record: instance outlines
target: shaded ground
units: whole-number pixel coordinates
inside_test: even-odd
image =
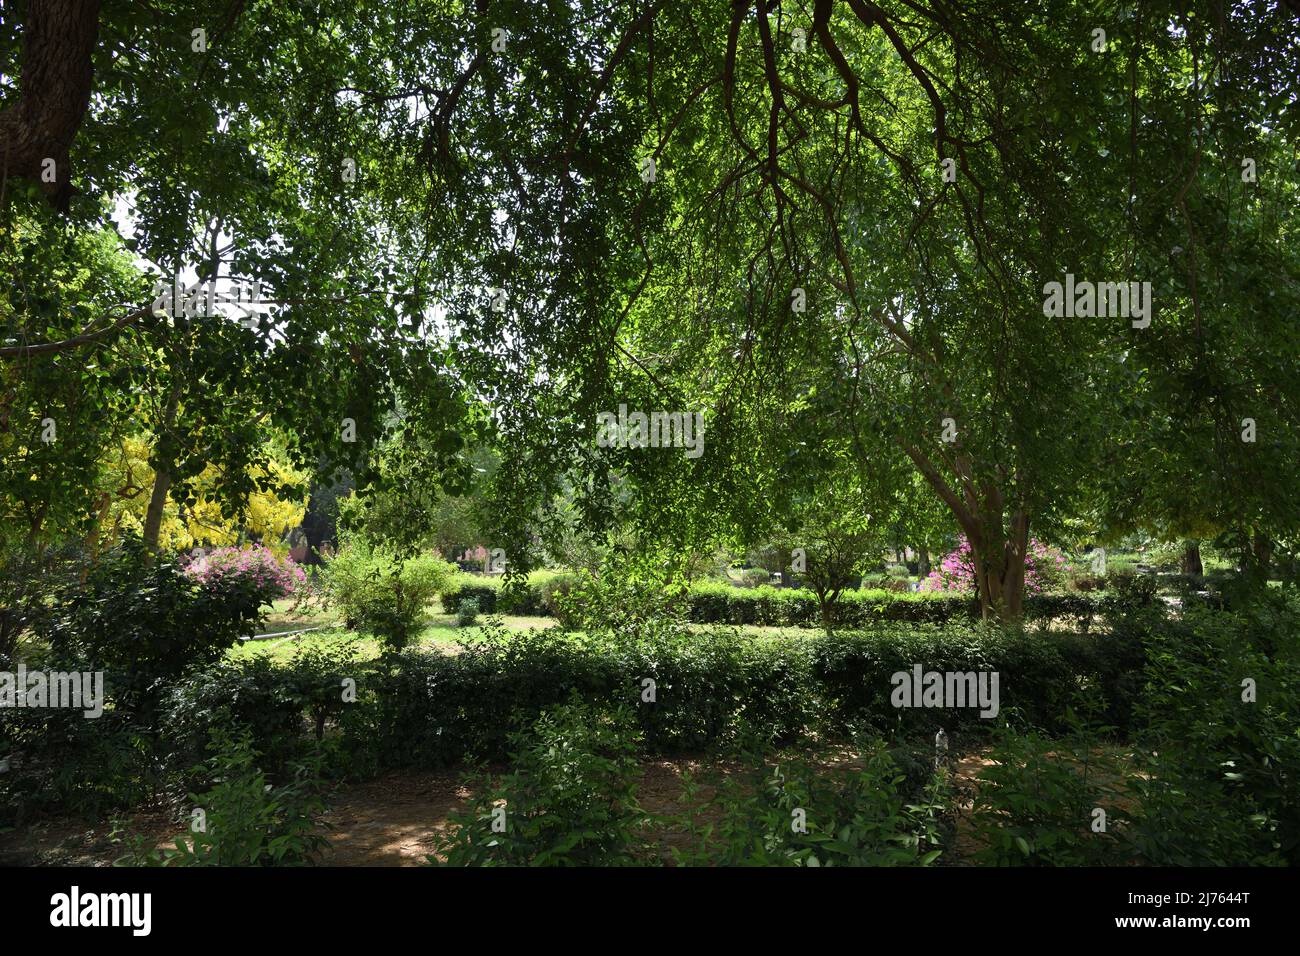
[[[439,834],[447,832],[449,815],[472,796],[463,783],[463,769],[393,773],[342,787],[334,793],[324,820],[331,847],[319,862],[327,866],[416,866],[424,864]],[[91,825],[84,821],[55,818],[41,821],[23,829],[0,833],[0,865],[109,865],[126,851],[111,839],[112,824]],[[682,773],[689,771],[700,785],[698,800],[708,800],[714,793],[713,783],[737,769],[729,765],[693,759],[645,760],[637,797],[643,809],[658,816],[684,811]],[[186,831],[161,810],[124,815],[125,829],[158,846],[169,845]],[[669,863],[672,847],[686,848],[687,833],[668,830],[656,833],[652,853]],[[987,762],[977,756],[964,758],[954,766],[959,785],[970,786],[977,771]],[[843,752],[826,754],[827,766],[851,762]],[[963,856],[960,846],[950,850],[954,863]]]
[[[449,815],[472,796],[462,781],[464,770],[441,771],[392,773],[340,788],[333,796],[324,819],[331,848],[320,861],[325,866],[420,866],[432,852],[437,835],[447,832]],[[110,837],[114,825],[51,817],[19,830],[0,833],[0,865],[108,866],[126,851]],[[640,803],[647,811],[657,813],[680,809],[681,774],[684,769],[699,773],[708,767],[695,760],[646,761],[639,791]],[[186,831],[161,810],[124,815],[125,829],[160,847],[170,845]],[[662,834],[664,856],[672,844],[682,845],[685,834]],[[701,796],[711,795],[712,788],[702,788]]]

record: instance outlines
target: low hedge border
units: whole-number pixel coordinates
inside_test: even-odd
[[[435,768],[471,760],[504,758],[508,734],[577,691],[587,701],[629,704],[638,716],[647,754],[698,752],[753,736],[770,743],[791,743],[807,733],[896,732],[979,732],[994,722],[981,719],[977,710],[894,708],[890,676],[920,663],[924,670],[998,671],[1001,711],[1049,731],[1060,729],[1061,716],[1075,689],[1106,696],[1108,722],[1120,727],[1128,719],[1143,660],[1140,646],[1110,635],[1025,633],[1009,635],[976,624],[887,626],[797,641],[758,641],[727,631],[680,634],[655,642],[625,643],[608,639],[577,641],[554,632],[536,632],[474,646],[457,655],[411,651],[357,666],[357,700],[332,714],[328,741],[348,774],[392,768]],[[313,739],[301,681],[292,664],[274,666],[256,660],[227,662],[175,689],[163,729],[176,767],[188,766],[185,756],[198,757],[214,722],[253,727],[259,751],[284,758]],[[654,701],[644,700],[646,678],[654,681]]]
[[[815,595],[806,589],[738,588],[723,584],[695,584],[689,595],[688,618],[692,623],[792,627],[820,627],[820,607]],[[851,628],[880,623],[942,623],[977,619],[980,615],[979,603],[970,596],[936,592],[898,592],[883,590],[846,591],[837,607],[837,625]],[[1074,621],[1080,629],[1089,630],[1097,618],[1118,610],[1150,604],[1154,594],[1145,591],[1136,593],[1101,594],[1081,593],[1030,595],[1025,600],[1025,618],[1032,620],[1064,618]],[[477,597],[482,613],[508,613],[527,616],[551,616],[543,585],[533,580],[515,591],[504,591],[498,579],[482,579],[459,587],[441,596],[445,613],[455,613],[463,597]]]

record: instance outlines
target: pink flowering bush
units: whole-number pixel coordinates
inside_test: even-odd
[[[280,559],[264,546],[256,545],[247,548],[225,547],[216,549],[207,554],[193,557],[185,564],[186,574],[206,586],[229,585],[242,585],[260,598],[265,603],[294,594],[306,585],[307,577],[302,568],[290,559]]]
[[[962,536],[956,549],[944,557],[938,566],[918,585],[921,591],[947,592],[972,594],[978,591],[975,573],[973,552],[968,541]],[[1025,594],[1037,594],[1060,586],[1071,568],[1064,554],[1060,550],[1030,538],[1025,571]]]

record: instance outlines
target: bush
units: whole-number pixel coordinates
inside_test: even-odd
[[[1032,725],[1049,728],[1058,726],[1071,690],[1080,680],[1097,680],[1097,676],[1080,672],[1081,659],[1068,659],[1054,640],[1043,635],[1020,632],[1004,632],[995,625],[971,624],[924,627],[879,626],[859,632],[844,632],[814,643],[812,673],[822,697],[823,716],[833,729],[843,732],[865,728],[877,732],[897,730],[932,733],[942,727],[951,734],[955,729],[988,730],[995,722],[980,716],[978,709],[895,708],[891,702],[893,674],[910,673],[918,663],[925,671],[998,672],[1001,710],[1017,709]]]
[[[204,775],[218,782],[203,795],[191,795],[193,806],[202,817],[193,816],[189,840],[177,839],[174,848],[151,849],[138,837],[129,853],[118,864],[166,866],[282,866],[307,865],[329,844],[320,830],[319,815],[326,809],[321,792],[318,760],[295,767],[291,781],[275,787],[257,766],[258,755],[247,732],[232,736],[218,730],[212,735],[211,756]]]
[[[1295,865],[1300,859],[1300,786],[1293,768],[1300,766],[1300,739],[1293,716],[1300,707],[1300,679],[1294,643],[1296,616],[1291,612],[1237,615],[1189,609],[1176,621],[1150,612],[1131,614],[1122,621],[1126,640],[1139,640],[1147,662],[1132,707],[1133,740],[1122,758],[1105,725],[1086,733],[1075,727],[1064,740],[1003,732],[981,786],[976,826],[986,845],[979,858],[988,863],[1037,865],[1136,864],[1167,866]],[[1089,825],[1096,806],[1107,809],[1107,831],[1097,834]],[[1254,682],[1257,699],[1249,698],[1247,679]]]
[[[213,782],[192,776],[199,769],[213,728],[231,734],[247,732],[265,770],[276,777],[317,749],[330,721],[339,722],[349,705],[345,699],[343,681],[349,677],[362,685],[365,670],[356,660],[356,641],[341,639],[334,645],[304,647],[285,665],[263,656],[223,661],[199,674],[191,675],[172,688],[164,700],[159,737],[164,744],[164,763],[180,776],[172,785],[183,792],[208,786]]]
[[[992,724],[972,711],[895,709],[890,702],[892,674],[922,663],[926,669],[999,670],[1002,708],[1018,708],[1028,720],[1048,730],[1061,726],[1061,713],[1075,687],[1100,695],[1123,694],[1106,712],[1130,716],[1142,650],[1115,636],[1010,634],[983,625],[908,627],[893,625],[796,642],[748,639],[732,631],[668,629],[642,641],[607,633],[574,638],[556,630],[511,635],[490,619],[459,655],[408,651],[382,662],[356,664],[358,699],[355,705],[339,705],[335,678],[318,682],[334,703],[339,759],[355,771],[392,767],[441,767],[469,759],[501,760],[508,752],[508,734],[576,692],[592,704],[632,707],[647,753],[700,752],[751,737],[766,743],[787,744],[810,732],[839,734],[865,726],[877,732],[986,729]],[[180,751],[169,763],[187,766],[207,723],[252,726],[255,742],[276,768],[293,759],[309,744],[308,700],[295,667],[247,661],[220,665],[207,680],[195,676],[173,698],[164,732]],[[514,725],[501,715],[519,714]]]
[[[1002,729],[989,756],[991,763],[982,773],[975,802],[973,834],[980,846],[974,858],[983,865],[1017,865],[1082,866],[1119,865],[1127,862],[1127,854],[1119,836],[1128,818],[1121,805],[1123,764],[1100,745],[1097,736],[1077,731],[1065,740],[1051,740],[1036,733]]]
[[[812,591],[802,588],[777,588],[764,584],[749,589],[716,580],[694,583],[685,594],[687,619],[694,623],[794,627],[814,627],[820,625],[818,600]],[[979,618],[979,603],[967,594],[942,592],[912,592],[906,579],[877,578],[863,579],[863,588],[842,593],[832,610],[837,624],[845,628],[884,622],[941,623]],[[554,616],[564,628],[578,631],[580,614],[572,613],[563,606],[582,578],[573,572],[535,572],[527,582],[508,594],[495,579],[463,577],[442,596],[444,611],[455,614],[462,598],[477,597],[482,613],[504,612]],[[1100,613],[1110,614],[1149,599],[1126,590],[1120,597],[1079,593],[1041,593],[1026,596],[1025,607],[1027,619],[1066,617],[1075,618],[1083,628],[1089,627]],[[643,601],[651,599],[640,592],[627,598]]]
[[[780,589],[764,586],[752,589],[741,589],[724,584],[705,583],[694,585],[688,595],[690,621],[703,624],[720,623],[736,625],[783,626],[815,626],[820,624],[820,606],[815,594],[807,589]],[[970,599],[961,595],[900,593],[886,590],[856,590],[843,593],[833,607],[834,621],[841,626],[852,627],[878,621],[944,621],[956,618],[967,618],[977,611]]]
[[[77,573],[83,565],[83,557],[78,547],[68,545],[61,547],[48,548],[0,546],[0,667],[8,667],[20,636],[29,629],[36,630],[39,621],[49,614],[49,596],[76,578]]]
[[[84,720],[80,711],[5,709],[0,711],[0,755],[10,761],[8,772],[0,773],[0,828],[21,824],[30,817],[43,812],[59,812],[102,821],[108,814],[141,805],[154,797],[160,773],[151,735],[111,712],[92,720]]]
[[[1120,571],[1113,571],[1106,578],[1110,605],[1129,609],[1149,606],[1154,602],[1159,586],[1158,579],[1151,575]]]
[[[511,734],[512,768],[507,775],[470,784],[475,796],[470,810],[452,815],[452,832],[437,848],[448,866],[493,865],[537,866],[556,865],[616,865],[633,863],[632,852],[644,817],[635,799],[640,770],[636,757],[638,736],[631,713],[626,706],[608,711],[596,710],[576,700],[541,712],[527,732]]]
[[[625,640],[641,640],[679,628],[686,622],[687,602],[683,591],[666,587],[658,581],[646,580],[612,571],[599,573],[584,571],[576,573],[568,587],[562,592],[555,592],[555,599],[563,620],[569,622],[569,628],[593,634],[615,633]]]
[[[826,768],[796,758],[773,766],[756,761],[743,777],[725,776],[714,797],[702,806],[693,806],[676,826],[691,837],[685,851],[674,848],[676,863],[690,865],[787,866],[929,866],[943,853],[939,820],[948,800],[943,779],[933,777],[919,794],[908,793],[904,787],[906,777],[879,741],[869,744],[870,755],[858,766]],[[694,804],[697,792],[693,780],[688,779],[687,800]]]
[[[457,622],[460,627],[469,627],[474,625],[477,621],[480,611],[478,599],[473,597],[462,597],[457,608]]]
[[[1137,709],[1141,730],[1136,742],[1146,772],[1134,782],[1142,810],[1133,840],[1142,860],[1157,865],[1247,865],[1300,863],[1300,739],[1295,718],[1300,711],[1300,662],[1297,658],[1295,613],[1262,606],[1249,613],[1224,613],[1188,608],[1177,621],[1158,622],[1148,617],[1133,624],[1142,629],[1151,662]]]
[[[209,666],[241,636],[251,632],[268,593],[253,576],[225,575],[202,581],[189,575],[180,564],[162,555],[151,557],[137,540],[105,555],[98,564],[89,569],[84,583],[73,580],[63,584],[52,597],[49,612],[38,624],[37,634],[49,643],[52,663],[70,665],[65,669],[104,670],[108,695],[117,709],[133,712],[143,725],[151,725],[159,697],[188,670]]]
[[[347,626],[380,637],[392,650],[402,649],[420,629],[424,621],[427,605],[456,579],[455,567],[431,554],[402,559],[383,549],[371,546],[358,539],[350,539],[323,569],[325,592],[330,603],[341,609]]]
[[[441,602],[445,613],[456,614],[461,601],[467,598],[473,598],[478,601],[481,613],[489,614],[498,613],[498,598],[500,594],[500,581],[495,578],[484,578],[468,575],[461,575],[450,583],[442,595]]]
[[[296,563],[287,558],[281,559],[263,545],[245,548],[223,547],[204,555],[194,556],[183,562],[187,575],[207,585],[231,579],[241,580],[262,597],[263,604],[291,595],[306,584],[306,574]]]
[[[561,626],[568,630],[576,629],[576,621],[567,611],[570,594],[578,580],[577,575],[570,573],[552,575],[547,578],[540,588],[541,603],[545,612],[554,617]]]
[[[884,591],[896,593],[908,593],[913,590],[911,585],[910,578],[906,573],[906,568],[902,568],[905,574],[901,576],[889,575],[880,575],[865,577],[861,580],[860,591]]]

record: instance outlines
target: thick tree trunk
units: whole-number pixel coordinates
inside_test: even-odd
[[[931,461],[917,448],[904,444],[904,450],[952,512],[971,546],[982,616],[987,619],[996,618],[1006,622],[1017,622],[1023,615],[1023,599],[1028,541],[1029,515],[1025,509],[1012,503],[1009,531],[1005,523],[1008,507],[998,486],[991,478],[977,482],[970,458],[958,457],[956,470],[960,481],[957,490],[950,486]]]
[[[978,585],[982,618],[1011,622],[1018,621],[1023,615],[1023,604],[1028,534],[1028,517],[1022,510],[1013,515],[1010,534],[999,533],[1001,528],[1000,514],[995,522],[989,522],[978,536],[970,541]]]
[[[152,553],[157,551],[162,521],[172,482],[172,477],[166,469],[160,468],[155,475],[155,479],[148,506],[142,532],[143,541],[147,550]]]
[[[931,572],[931,560],[928,548],[921,546],[918,550],[918,576],[923,579],[927,577]]]
[[[34,178],[52,202],[65,212],[72,193],[69,150],[89,104],[93,80],[92,57],[98,34],[99,0],[30,0],[23,28],[23,58],[16,103],[0,115],[0,178]]]
[[[1199,550],[1199,542],[1194,539],[1189,539],[1184,542],[1184,548],[1181,560],[1181,570],[1183,574],[1199,576],[1203,575],[1203,565]]]

